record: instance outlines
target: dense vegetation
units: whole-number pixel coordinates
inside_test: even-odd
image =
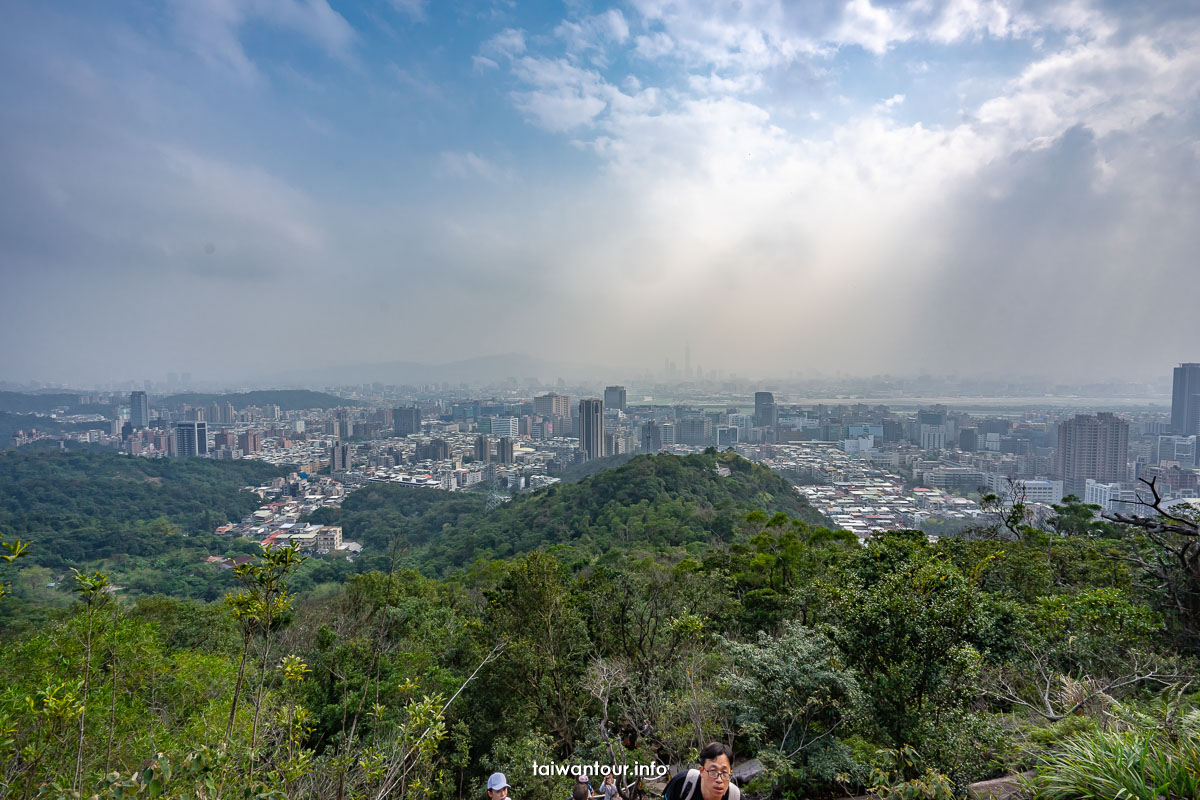
[[[156,406],[172,406],[180,404],[187,404],[195,406],[205,406],[213,402],[222,403],[230,403],[239,409],[252,405],[260,407],[270,404],[277,405],[284,411],[301,410],[318,408],[322,409],[358,405],[356,401],[350,400],[326,393],[308,390],[276,390],[261,390],[230,394],[181,393],[153,400]]]
[[[961,798],[969,781],[1037,768],[1026,796],[1074,800],[1092,797],[1191,799],[1200,776],[1200,696],[1195,692],[1197,619],[1183,602],[1190,579],[1167,555],[1200,533],[1183,522],[1167,533],[1097,522],[1088,508],[1070,501],[1040,530],[1011,515],[969,538],[929,541],[917,531],[879,535],[863,548],[852,534],[827,530],[774,510],[793,500],[767,492],[758,470],[713,454],[685,459],[636,459],[622,467],[488,511],[485,498],[371,486],[347,500],[343,523],[392,525],[396,562],[424,553],[432,566],[452,564],[436,541],[463,539],[466,569],[441,578],[394,566],[316,586],[298,597],[288,591],[307,568],[289,551],[268,552],[238,573],[240,588],[220,604],[150,597],[118,601],[105,590],[106,577],[85,572],[74,579],[78,602],[36,631],[9,638],[0,649],[0,792],[22,797],[99,793],[103,797],[479,798],[486,773],[503,769],[520,797],[566,797],[570,779],[533,774],[532,763],[681,764],[693,758],[700,744],[719,738],[766,768],[744,790],[750,797],[833,798],[873,788],[889,798]],[[493,541],[529,550],[503,560],[475,559],[479,528]],[[622,539],[641,502],[668,521]],[[702,527],[725,514],[740,514],[726,531]],[[440,532],[422,541],[416,529],[441,524]]]
[[[573,464],[566,467],[559,477],[566,482],[576,482],[592,475],[623,465],[635,457],[634,453],[626,453],[593,459],[577,464]]]
[[[279,469],[259,462],[132,458],[97,449],[67,452],[0,452],[0,538],[7,541],[18,538],[38,544],[29,553],[20,588],[22,597],[46,599],[47,584],[58,583],[70,568],[103,569],[113,575],[114,582],[138,593],[157,592],[214,599],[231,586],[231,577],[216,570],[196,568],[205,555],[229,552],[257,552],[257,546],[211,536],[217,526],[243,517],[262,503],[258,496],[242,490],[281,474]]]
[[[435,576],[470,565],[478,559],[503,558],[549,546],[566,545],[582,559],[614,550],[660,552],[679,547],[704,547],[715,540],[731,542],[749,511],[786,514],[816,525],[827,523],[788,483],[767,469],[732,454],[640,456],[620,466],[587,477],[577,483],[559,483],[491,509],[480,495],[448,495],[442,491],[386,484],[370,485],[349,496],[339,511],[324,512],[315,519],[328,523],[338,521],[348,538],[361,542],[375,552],[387,552],[397,541],[404,551],[401,563]],[[718,474],[718,465],[730,474]]]

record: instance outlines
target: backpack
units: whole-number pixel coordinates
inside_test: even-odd
[[[678,800],[690,800],[691,795],[700,778],[700,770],[695,768],[689,769]],[[725,798],[725,800],[740,800],[740,789],[733,781],[731,776]]]

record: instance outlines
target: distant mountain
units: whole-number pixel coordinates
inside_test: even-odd
[[[80,404],[80,396],[88,393],[31,393],[7,391],[0,391],[0,412],[23,414],[39,413],[47,414],[57,409],[66,408],[68,413],[98,413],[111,415],[113,408],[109,405]]]
[[[350,364],[292,370],[270,376],[268,380],[281,385],[348,385],[377,382],[387,384],[466,383],[497,383],[512,378],[519,382],[531,377],[541,382],[551,382],[560,377],[567,381],[590,380],[599,382],[621,377],[621,370],[603,366],[546,360],[521,354],[503,354],[491,356],[482,356],[444,364],[426,364],[411,362],[396,362],[373,364]]]
[[[582,553],[600,554],[613,549],[650,551],[732,540],[742,534],[748,512],[783,513],[815,527],[832,527],[831,522],[809,505],[791,484],[767,468],[730,453],[686,455],[641,455],[622,465],[587,477],[576,483],[560,483],[532,493],[519,495],[498,507],[488,508],[486,495],[404,487],[393,484],[372,484],[347,497],[340,511],[322,510],[321,523],[341,522],[347,538],[364,543],[373,553],[387,552],[395,535],[400,535],[406,563],[434,576],[469,566],[477,559],[507,558],[544,547],[567,544]]]
[[[154,405],[174,406],[183,403],[195,406],[205,406],[213,402],[223,403],[228,402],[238,409],[253,405],[261,407],[270,404],[278,405],[283,411],[311,409],[316,408],[324,409],[342,406],[356,406],[358,402],[322,392],[294,389],[272,389],[232,394],[183,393],[167,396],[153,401]]]

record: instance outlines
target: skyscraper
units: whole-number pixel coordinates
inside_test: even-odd
[[[624,410],[626,406],[626,391],[625,387],[616,385],[606,387],[604,393],[604,404],[606,408]]]
[[[641,426],[640,445],[641,450],[648,453],[658,453],[662,448],[662,436],[658,424],[652,420],[648,420]]]
[[[421,411],[419,407],[401,407],[393,410],[393,428],[395,436],[407,436],[420,433],[421,427]]]
[[[261,438],[259,432],[252,430],[246,430],[238,436],[238,444],[243,454],[258,453],[261,449]]]
[[[774,435],[777,431],[777,411],[772,391],[760,391],[755,393],[755,423],[757,427],[766,428]]]
[[[549,417],[570,417],[570,400],[568,396],[552,392],[534,398],[534,412],[539,415]]]
[[[178,422],[175,426],[175,454],[179,457],[192,457],[203,456],[207,457],[209,452],[208,441],[207,423],[203,421]]]
[[[603,412],[604,404],[603,400],[596,398],[586,398],[579,401],[579,446],[588,460],[602,457],[604,453],[604,435]]]
[[[330,471],[333,473],[342,472],[348,469],[350,465],[350,445],[339,442],[334,442],[331,447],[330,456]]]
[[[132,391],[130,398],[130,424],[134,430],[148,427],[149,421],[149,414],[147,394],[143,391]]]
[[[497,449],[498,459],[501,464],[509,465],[515,463],[515,446],[512,438],[508,436],[501,436],[497,444]]]
[[[1200,433],[1200,363],[1183,363],[1174,369],[1173,380],[1171,427],[1173,433],[1186,436]]]
[[[1087,479],[1103,483],[1117,483],[1126,481],[1129,423],[1109,412],[1102,412],[1095,415],[1078,415],[1059,424],[1058,446],[1055,458],[1057,474],[1063,481],[1065,493],[1084,497]]]

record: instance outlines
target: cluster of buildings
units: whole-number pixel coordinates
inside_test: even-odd
[[[330,409],[284,410],[275,405],[235,407],[221,399],[197,406],[151,404],[145,392],[133,391],[107,431],[87,431],[130,454],[154,457],[252,458],[287,467],[307,476],[327,475],[346,491],[375,481],[455,491],[482,487],[511,492],[549,485],[574,465],[602,457],[637,452],[691,453],[710,447],[733,450],[792,476],[819,509],[848,529],[857,531],[916,526],[935,518],[960,523],[980,513],[977,501],[985,494],[1047,508],[1072,494],[1107,511],[1135,512],[1150,480],[1169,501],[1200,497],[1200,363],[1184,363],[1174,370],[1171,413],[1123,415],[1051,409],[974,415],[939,404],[903,412],[875,403],[781,403],[770,390],[747,395],[686,402],[630,402],[626,386],[614,385],[570,396],[561,381],[556,391],[523,392],[514,385],[481,399],[464,387],[363,387],[358,403]]]
[[[286,478],[276,478],[267,484],[252,489],[265,503],[238,522],[220,526],[213,532],[217,535],[249,538],[265,546],[294,546],[305,552],[321,555],[338,551],[345,553],[347,558],[353,559],[361,550],[360,544],[342,539],[342,527],[312,524],[300,521],[322,507],[339,507],[346,494],[346,488],[328,476],[310,476],[301,472],[294,472]],[[218,566],[229,567],[238,566],[236,560],[214,557],[206,560]]]

